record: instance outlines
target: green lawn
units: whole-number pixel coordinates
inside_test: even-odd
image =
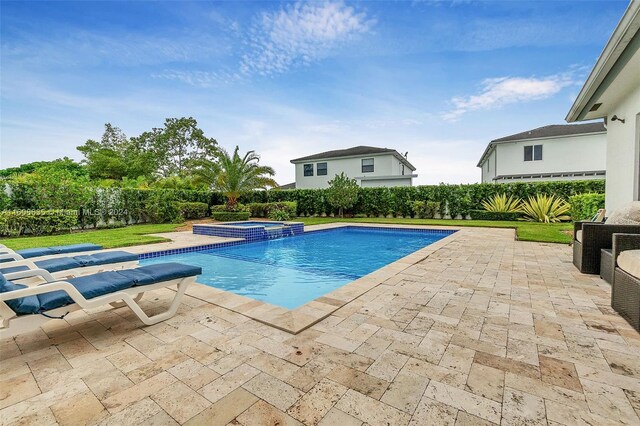
[[[123,228],[85,231],[66,234],[32,237],[24,237],[0,239],[0,243],[4,244],[10,248],[16,250],[28,248],[83,243],[92,243],[101,245],[105,248],[110,248],[163,242],[170,241],[164,238],[145,235],[146,234],[154,233],[171,232],[183,224],[145,224],[143,225],[134,225]]]
[[[47,236],[9,238],[0,240],[0,242],[15,250],[28,248],[81,243],[94,243],[109,248],[164,242],[169,240],[163,238],[150,236],[145,234],[168,232],[173,231],[183,224],[146,224],[144,225],[135,225],[123,228],[77,232]],[[335,222],[377,223],[417,225],[458,226],[493,227],[500,228],[516,228],[518,240],[558,243],[571,243],[571,236],[566,232],[572,229],[572,224],[550,224],[523,222],[459,220],[423,219],[375,218],[333,218],[311,217],[295,219],[303,222],[307,225],[311,225]]]
[[[335,222],[378,223],[393,224],[422,225],[453,226],[488,227],[501,228],[515,228],[518,240],[525,241],[532,241],[558,243],[571,243],[572,236],[566,231],[571,231],[573,227],[572,223],[550,224],[521,221],[514,222],[508,221],[455,220],[431,219],[421,219],[379,218],[344,218],[346,219],[323,217],[298,218],[306,225],[311,225]]]

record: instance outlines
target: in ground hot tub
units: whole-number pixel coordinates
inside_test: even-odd
[[[241,221],[239,222],[232,222],[209,224],[197,224],[193,226],[193,233],[201,235],[216,236],[230,238],[242,238],[248,241],[258,241],[297,235],[304,233],[304,224],[300,222],[259,221]]]

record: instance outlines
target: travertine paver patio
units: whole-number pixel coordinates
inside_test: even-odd
[[[609,308],[610,287],[597,277],[579,274],[570,262],[570,248],[562,245],[516,242],[512,230],[469,229],[418,263],[406,268],[295,336],[194,297],[187,297],[178,315],[164,323],[145,328],[125,309],[72,313],[66,321],[51,322],[45,330],[0,342],[0,422],[4,424],[208,424],[277,425],[295,424],[347,425],[510,424],[640,424],[640,335]],[[147,309],[156,309],[170,298],[170,289],[145,296]]]

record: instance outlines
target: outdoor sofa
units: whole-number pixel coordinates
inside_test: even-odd
[[[42,269],[47,271],[57,278],[75,276],[107,270],[128,269],[136,266],[138,262],[138,255],[124,251],[108,251],[89,254],[71,256],[62,256],[33,261],[29,259],[20,260],[0,263],[0,273],[5,274],[30,270]]]
[[[640,225],[621,225],[596,222],[581,221],[574,223],[573,244],[573,263],[580,272],[587,274],[599,274],[601,262],[601,249],[612,249],[612,237],[614,233],[621,233],[640,234]]]
[[[17,272],[5,275],[0,273],[0,316],[2,323],[0,330],[0,339],[9,337],[37,329],[42,324],[52,319],[62,319],[71,311],[79,309],[92,309],[109,304],[114,307],[128,306],[145,325],[152,325],[170,318],[176,313],[186,289],[202,272],[201,268],[177,263],[162,263],[130,269],[104,272],[63,280],[57,280],[47,271],[40,269]],[[137,303],[145,292],[168,287],[177,285],[175,297],[166,311],[149,317]],[[46,282],[38,285],[16,283],[12,281],[33,277],[38,276]]]
[[[52,256],[64,254],[101,250],[103,247],[99,245],[88,243],[84,243],[78,244],[33,248],[15,251],[3,245],[0,248],[0,262],[5,262],[38,257]]]
[[[613,309],[626,319],[636,330],[640,331],[640,234],[627,234],[617,233],[613,235],[613,246],[612,250],[615,266],[612,287],[612,305]]]

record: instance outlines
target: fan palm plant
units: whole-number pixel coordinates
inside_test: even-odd
[[[522,200],[519,198],[515,198],[512,196],[507,197],[506,194],[495,194],[491,199],[482,202],[482,205],[486,211],[492,212],[505,213],[520,212],[521,208]]]
[[[244,193],[257,189],[266,189],[278,185],[272,177],[276,174],[273,168],[259,164],[260,156],[253,151],[248,151],[244,156],[240,156],[238,145],[231,156],[226,150],[220,148],[218,153],[212,185],[214,189],[223,193],[227,199],[227,210],[235,210],[239,197]]]
[[[538,222],[553,223],[570,220],[570,216],[567,214],[570,210],[570,205],[562,199],[554,195],[548,196],[539,194],[534,197],[529,197],[529,199],[522,203],[522,211],[525,220]]]

